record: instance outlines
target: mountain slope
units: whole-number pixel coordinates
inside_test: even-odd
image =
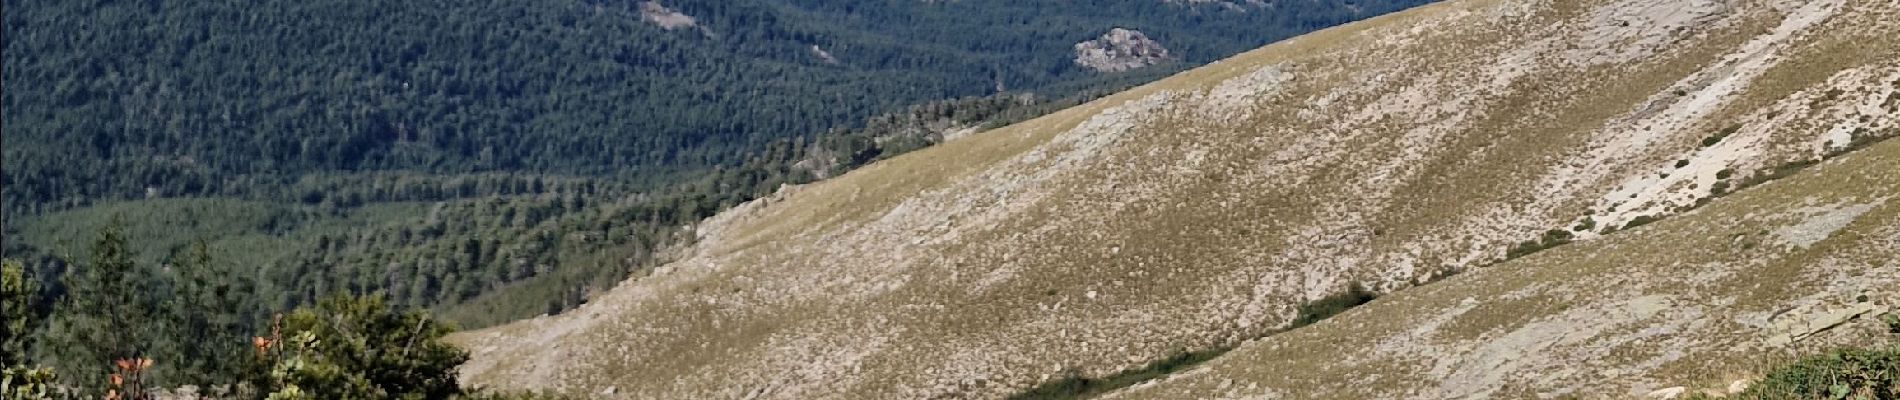
[[[654,261],[685,238],[679,227],[789,183],[802,183],[922,146],[948,134],[1037,115],[1299,33],[1417,4],[1425,0],[1309,1],[1292,14],[1260,2],[1242,7],[1135,0],[1044,2],[977,0],[950,2],[829,0],[509,1],[318,1],[58,2],[6,0],[0,43],[5,52],[0,121],[0,254],[22,261],[55,294],[69,255],[118,216],[136,232],[162,232],[162,237],[134,237],[154,265],[183,253],[185,242],[209,241],[244,271],[260,305],[249,314],[266,317],[338,291],[385,294],[397,304],[430,308],[467,328],[569,309]],[[1143,30],[1173,51],[1138,70],[1104,74],[1074,64],[1074,44],[1122,28]],[[244,213],[205,212],[236,204]]]
[[[1846,345],[1861,346],[1893,341],[1876,317],[1900,304],[1900,172],[1900,141],[1888,141],[1783,180],[1728,197],[1685,215],[1628,232],[1553,250],[1389,296],[1318,324],[1244,345],[1197,370],[1107,398],[1121,399],[1294,398],[1637,398],[1656,390],[1679,386],[1725,394],[1735,381],[1759,378],[1772,361]]]
[[[683,260],[635,279],[576,312],[475,332],[459,339],[476,353],[463,375],[473,383],[641,398],[707,397],[850,398],[1006,397],[1067,376],[1104,377],[1186,352],[1217,351],[1278,333],[1294,319],[1300,305],[1360,286],[1390,293],[1472,269],[1514,267],[1508,259],[1569,241],[1623,240],[1618,233],[1895,133],[1900,99],[1900,54],[1892,41],[1900,5],[1890,1],[1705,1],[1701,2],[1460,0],[1442,3],[1302,36],[1044,118],[956,140],[740,207],[700,226],[700,241]],[[1870,200],[1895,192],[1885,179],[1845,189]],[[1616,392],[1637,382],[1605,381],[1590,393]],[[1803,205],[1775,204],[1759,213],[1782,213]],[[1484,384],[1431,381],[1481,391]],[[1880,254],[1832,253],[1862,261]],[[1710,351],[1691,342],[1684,355]]]

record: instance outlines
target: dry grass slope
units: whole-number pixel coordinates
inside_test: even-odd
[[[701,224],[699,243],[673,264],[627,282],[581,310],[466,334],[457,338],[475,353],[463,376],[472,383],[624,398],[1003,398],[1064,375],[1105,376],[1180,354],[1228,347],[1304,360],[1297,372],[1231,355],[1142,393],[1290,394],[1320,383],[1403,397],[1524,393],[1619,395],[1664,383],[1697,381],[1695,360],[1728,360],[1749,322],[1704,319],[1727,311],[1820,304],[1852,286],[1890,278],[1892,265],[1866,266],[1892,256],[1892,229],[1855,243],[1829,235],[1782,258],[1820,264],[1722,263],[1720,256],[1781,249],[1779,235],[1727,224],[1694,231],[1673,220],[1611,235],[1603,232],[1679,213],[1778,169],[1900,133],[1900,3],[1876,0],[1654,2],[1634,0],[1453,0],[1289,40],[1073,109],[946,143],[740,207]],[[1494,271],[1447,280],[1503,294],[1446,293],[1451,283],[1399,291],[1370,305],[1446,316],[1445,303],[1466,309],[1442,320],[1348,318],[1257,341],[1294,321],[1298,305],[1360,285],[1386,292],[1485,266]],[[1892,179],[1834,171],[1842,185],[1800,183],[1839,194],[1805,199],[1718,201],[1693,215],[1735,215],[1716,224],[1770,221],[1866,204],[1896,191]],[[1428,338],[1409,359],[1368,353],[1322,363],[1340,348],[1319,332],[1353,324]],[[1703,328],[1737,335],[1673,342],[1673,360],[1636,352],[1554,351],[1549,358],[1485,364],[1526,346],[1555,349],[1612,339],[1637,343]],[[1542,253],[1495,266],[1518,243],[1572,227],[1585,253]],[[1615,286],[1564,273],[1562,254],[1583,258]],[[1855,272],[1832,284],[1796,284],[1816,271]],[[1769,349],[1782,354],[1841,339],[1827,335]],[[1889,221],[1894,209],[1882,200],[1854,220]],[[1571,326],[1590,327],[1558,346],[1539,335]],[[1657,324],[1593,325],[1579,319],[1602,314]],[[1637,280],[1704,282],[1655,294]],[[1732,294],[1732,303],[1710,303],[1698,293]],[[1577,379],[1528,379],[1523,371]],[[1682,235],[1647,236],[1670,228]]]
[[[1893,339],[1874,315],[1900,302],[1900,201],[1900,141],[1889,141],[1781,180],[1725,198],[1696,211],[1621,234],[1558,249],[1395,294],[1310,327],[1250,343],[1196,370],[1109,398],[1554,398],[1638,398],[1653,390],[1677,386],[1725,391],[1734,380],[1758,378],[1766,366],[1839,345],[1876,345]],[[1843,311],[1858,311],[1858,318],[1789,344],[1775,339]],[[1338,348],[1365,349],[1342,356]]]

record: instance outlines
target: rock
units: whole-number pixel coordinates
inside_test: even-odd
[[[1744,379],[1737,380],[1728,385],[1727,394],[1732,395],[1739,394],[1747,389],[1754,383],[1753,379]]]
[[[1075,64],[1101,72],[1117,72],[1140,68],[1156,64],[1169,58],[1169,50],[1139,31],[1120,28],[1114,28],[1097,39],[1074,44]]]
[[[1772,335],[1767,340],[1771,346],[1785,346],[1838,326],[1861,315],[1877,315],[1887,312],[1891,307],[1870,303],[1857,303],[1838,310],[1809,313],[1802,313],[1798,311],[1790,311],[1771,322]]]
[[[672,30],[698,26],[695,18],[672,9],[654,1],[646,1],[639,4],[639,8],[643,18],[647,21],[667,30]]]
[[[1645,395],[1645,398],[1650,399],[1676,399],[1688,390],[1684,387],[1679,386],[1667,388],[1652,391]]]
[[[600,392],[601,395],[614,395],[617,391],[617,387],[610,386]]]

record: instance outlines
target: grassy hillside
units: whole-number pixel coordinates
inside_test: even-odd
[[[1771,368],[1802,355],[1842,346],[1880,346],[1896,342],[1878,316],[1900,303],[1900,269],[1892,255],[1900,253],[1900,202],[1900,141],[1889,141],[1762,186],[1723,198],[1693,212],[1602,239],[1566,246],[1392,295],[1310,327],[1249,343],[1191,372],[1107,399],[1245,398],[1272,393],[1284,398],[1639,397],[1653,390],[1679,386],[1725,394],[1734,380],[1758,379]],[[1783,336],[1801,336],[1790,344],[1775,340]],[[1341,355],[1339,348],[1362,349]]]
[[[1899,32],[1891,3],[1877,1],[1677,3],[1619,1],[1529,2],[1466,0],[1436,4],[1295,38],[1064,111],[876,163],[842,176],[740,206],[705,223],[685,258],[622,285],[576,312],[491,328],[456,338],[475,353],[463,376],[484,384],[626,397],[907,398],[947,397],[1004,398],[1070,378],[1105,378],[1274,336],[1300,320],[1303,307],[1358,287],[1389,294],[1366,307],[1379,306],[1421,284],[1509,266],[1579,242],[1620,241],[1668,218],[1776,184],[1807,164],[1900,134],[1900,52],[1882,38]],[[1514,382],[1513,391],[1570,391],[1586,397],[1625,393],[1666,368],[1619,358],[1548,366],[1600,372],[1599,380]],[[1431,376],[1386,385],[1393,390],[1500,391],[1493,381]],[[1676,342],[1684,356],[1724,353],[1733,342]],[[1845,188],[1866,200],[1893,188],[1872,180]],[[1873,260],[1848,246],[1815,250],[1847,260]],[[1409,362],[1456,364],[1465,352]],[[1544,372],[1505,364],[1501,377]],[[1779,215],[1800,205],[1758,211]]]

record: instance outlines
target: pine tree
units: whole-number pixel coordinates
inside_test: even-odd
[[[154,300],[157,288],[137,266],[122,232],[122,223],[116,217],[99,235],[92,248],[90,263],[69,268],[63,278],[67,293],[57,305],[48,339],[63,376],[72,387],[91,391],[103,377],[114,372],[114,361],[148,358],[154,346],[158,308]]]
[[[246,320],[241,303],[248,288],[242,279],[235,278],[213,263],[208,246],[199,241],[172,263],[173,297],[164,303],[169,318],[165,356],[174,360],[172,374],[167,375],[169,383],[195,385],[202,387],[232,384],[231,379],[240,372],[247,357],[244,351]]]
[[[39,317],[32,307],[38,295],[38,288],[21,264],[12,260],[0,261],[0,368],[28,365],[27,352],[32,346],[34,335],[30,332],[37,327]]]

